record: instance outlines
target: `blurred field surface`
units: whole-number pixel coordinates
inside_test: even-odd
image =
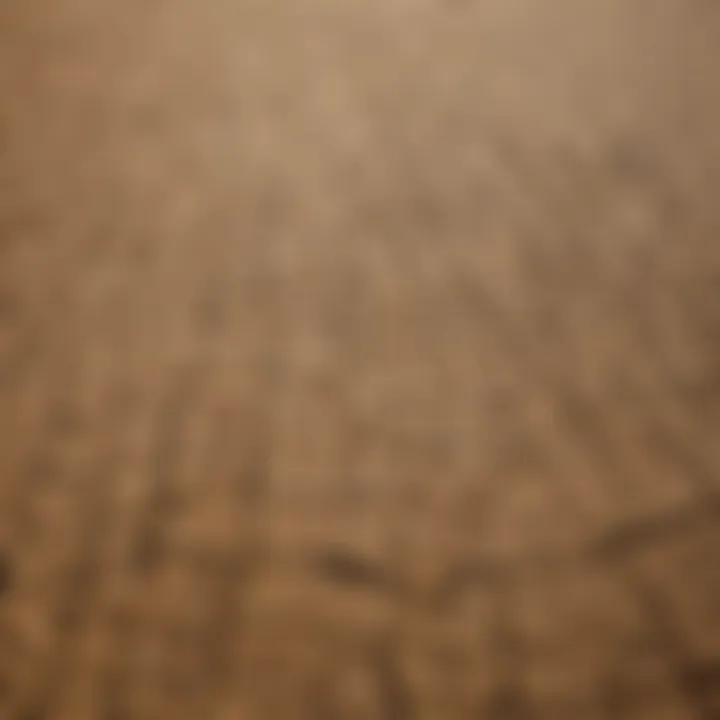
[[[720,4],[711,0],[6,0],[0,4],[0,720],[714,720],[720,715]]]

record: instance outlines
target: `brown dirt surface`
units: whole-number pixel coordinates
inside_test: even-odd
[[[714,720],[720,713],[720,3],[695,0],[6,0],[0,4],[0,720]]]

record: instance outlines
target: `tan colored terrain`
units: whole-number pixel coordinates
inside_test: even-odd
[[[0,720],[714,720],[720,712],[720,3],[696,0],[6,0],[0,4]]]

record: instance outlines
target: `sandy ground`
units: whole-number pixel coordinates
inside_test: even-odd
[[[530,720],[713,720],[720,713],[720,4],[698,0],[314,0],[7,0],[0,5],[0,720]]]

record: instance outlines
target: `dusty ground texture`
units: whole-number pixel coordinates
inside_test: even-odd
[[[720,709],[720,4],[695,0],[281,0],[8,0],[0,4],[0,719],[5,720],[363,720],[596,720],[712,720]]]

